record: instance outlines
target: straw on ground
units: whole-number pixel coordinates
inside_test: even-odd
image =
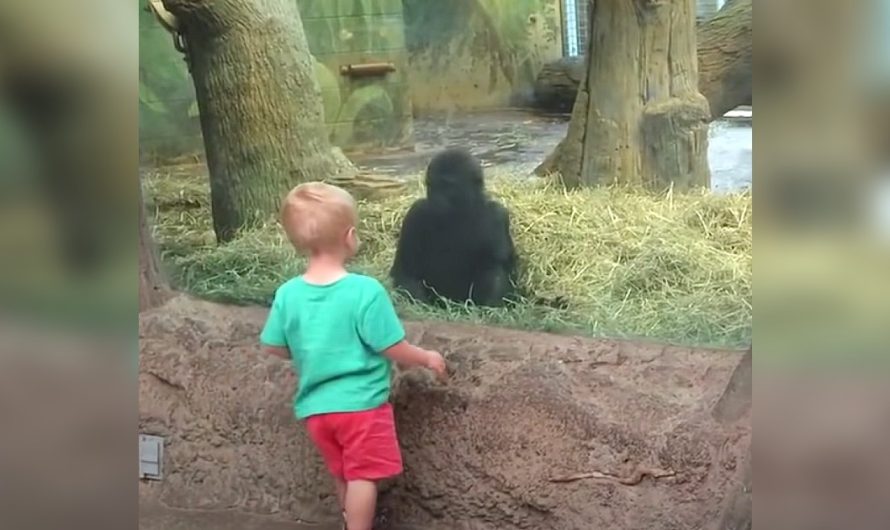
[[[690,194],[658,194],[618,188],[588,189],[570,192],[543,182],[496,177],[488,184],[492,193],[512,211],[513,232],[522,260],[522,283],[539,296],[564,296],[570,303],[566,311],[525,304],[511,310],[455,306],[439,311],[395,297],[399,312],[407,318],[460,320],[544,331],[566,331],[597,336],[645,337],[679,343],[736,346],[750,342],[752,315],[752,202],[750,194],[716,195],[704,191]],[[268,303],[277,285],[301,270],[302,260],[293,252],[274,219],[264,225],[246,230],[230,244],[216,246],[210,217],[208,186],[203,178],[155,172],[144,181],[150,210],[154,215],[154,235],[175,285],[200,296],[235,303]],[[360,203],[362,249],[353,268],[386,281],[401,220],[410,203],[423,191],[412,185],[408,195]]]

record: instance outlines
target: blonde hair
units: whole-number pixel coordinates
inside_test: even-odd
[[[281,210],[281,223],[291,243],[299,250],[305,252],[312,252],[335,247],[341,243],[346,234],[357,222],[357,215],[355,201],[347,191],[339,187],[319,182],[309,182],[298,185],[289,192],[283,202]]]

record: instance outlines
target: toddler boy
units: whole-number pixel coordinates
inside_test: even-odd
[[[283,201],[281,222],[290,241],[297,250],[307,255],[308,263],[303,275],[289,280],[279,287],[260,338],[265,351],[290,360],[298,376],[298,387],[294,401],[295,417],[302,420],[334,479],[347,530],[371,530],[377,499],[377,482],[402,473],[402,462],[390,402],[391,360],[401,365],[426,367],[444,379],[446,372],[445,360],[439,353],[418,348],[406,342],[403,327],[383,286],[374,278],[347,272],[344,265],[358,250],[356,205],[349,193],[340,188],[322,183],[305,183],[294,188]]]

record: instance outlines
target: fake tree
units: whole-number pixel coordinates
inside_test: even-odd
[[[709,185],[710,176],[707,160],[709,109],[707,100],[699,93],[696,50],[695,2],[691,0],[597,0],[591,4],[586,71],[578,91],[567,136],[537,170],[538,174],[557,173],[567,187],[616,184],[640,185],[657,189],[670,186],[680,189]]]
[[[739,106],[752,104],[753,34],[752,0],[729,0],[714,17],[698,23],[697,28],[697,48],[699,75],[699,89],[709,102],[712,120],[721,118],[725,113]],[[581,79],[585,78],[586,55],[562,58],[543,66],[535,81],[535,100],[539,107],[555,111],[570,110],[576,98]]]
[[[231,240],[239,229],[267,219],[279,208],[281,197],[289,188],[302,181],[330,178],[348,179],[355,176],[355,168],[338,149],[332,147],[324,124],[322,99],[314,76],[312,59],[296,2],[292,0],[154,0],[153,7],[161,20],[176,36],[180,49],[186,56],[194,83],[210,177],[213,224],[219,241]]]
[[[731,0],[713,17],[699,27],[697,36],[698,44],[699,90],[709,101],[712,117],[718,118],[741,104],[752,104],[753,88],[753,21],[752,0]]]

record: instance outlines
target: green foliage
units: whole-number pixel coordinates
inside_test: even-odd
[[[468,321],[544,331],[568,331],[598,336],[645,337],[679,343],[733,346],[747,345],[751,338],[752,310],[752,244],[751,195],[718,196],[704,192],[685,195],[659,195],[628,189],[591,189],[568,192],[539,182],[522,183],[513,178],[494,178],[490,187],[513,211],[513,233],[523,261],[521,282],[539,297],[565,296],[571,307],[563,311],[524,303],[513,310],[452,306],[444,311],[413,304],[396,294],[397,307],[404,317]],[[281,280],[299,273],[302,263],[271,218],[267,226],[245,232],[229,244],[218,246],[214,242],[206,183],[198,178],[170,178],[160,173],[146,180],[146,192],[155,215],[155,237],[177,286],[207,298],[238,303],[267,303]],[[417,187],[410,195],[360,204],[362,249],[353,268],[385,281],[403,214],[421,190]]]

